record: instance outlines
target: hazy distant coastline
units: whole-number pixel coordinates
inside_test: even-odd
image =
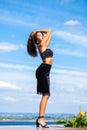
[[[24,125],[22,124],[27,125],[34,125],[37,117],[39,115],[36,113],[0,113],[0,125],[19,125],[17,124]],[[58,119],[62,119],[71,118],[75,115],[74,114],[70,114],[69,112],[69,114],[63,113],[48,113],[50,114],[46,114],[45,117],[46,121],[50,124],[55,124]]]

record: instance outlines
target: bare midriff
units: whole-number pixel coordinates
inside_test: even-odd
[[[50,66],[53,62],[53,58],[51,57],[47,58],[46,57],[43,61],[44,64],[49,64]]]

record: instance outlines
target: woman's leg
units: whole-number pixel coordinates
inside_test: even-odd
[[[46,96],[42,96],[42,97],[39,108],[39,117],[44,117],[45,112],[47,104],[48,98],[49,100],[49,95],[44,95]],[[42,125],[46,125],[45,124],[44,118],[39,118],[38,120]]]
[[[43,95],[40,103],[39,114],[39,116],[44,116],[46,108],[47,102],[49,98],[49,95],[45,95],[44,97]]]

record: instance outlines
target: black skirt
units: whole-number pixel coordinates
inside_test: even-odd
[[[49,75],[50,73],[51,65],[42,63],[37,69],[36,71],[37,85],[37,94],[48,95],[50,95],[50,79]]]

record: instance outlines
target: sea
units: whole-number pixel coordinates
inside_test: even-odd
[[[13,125],[11,126],[18,125],[35,125],[36,120],[38,116],[38,114],[36,113],[5,113],[1,112],[0,115],[0,126],[9,126]],[[73,118],[74,114],[66,113],[46,113],[45,116],[45,118],[47,125],[56,125],[57,120],[62,119],[69,119]],[[64,126],[64,124],[57,124],[60,125]]]

